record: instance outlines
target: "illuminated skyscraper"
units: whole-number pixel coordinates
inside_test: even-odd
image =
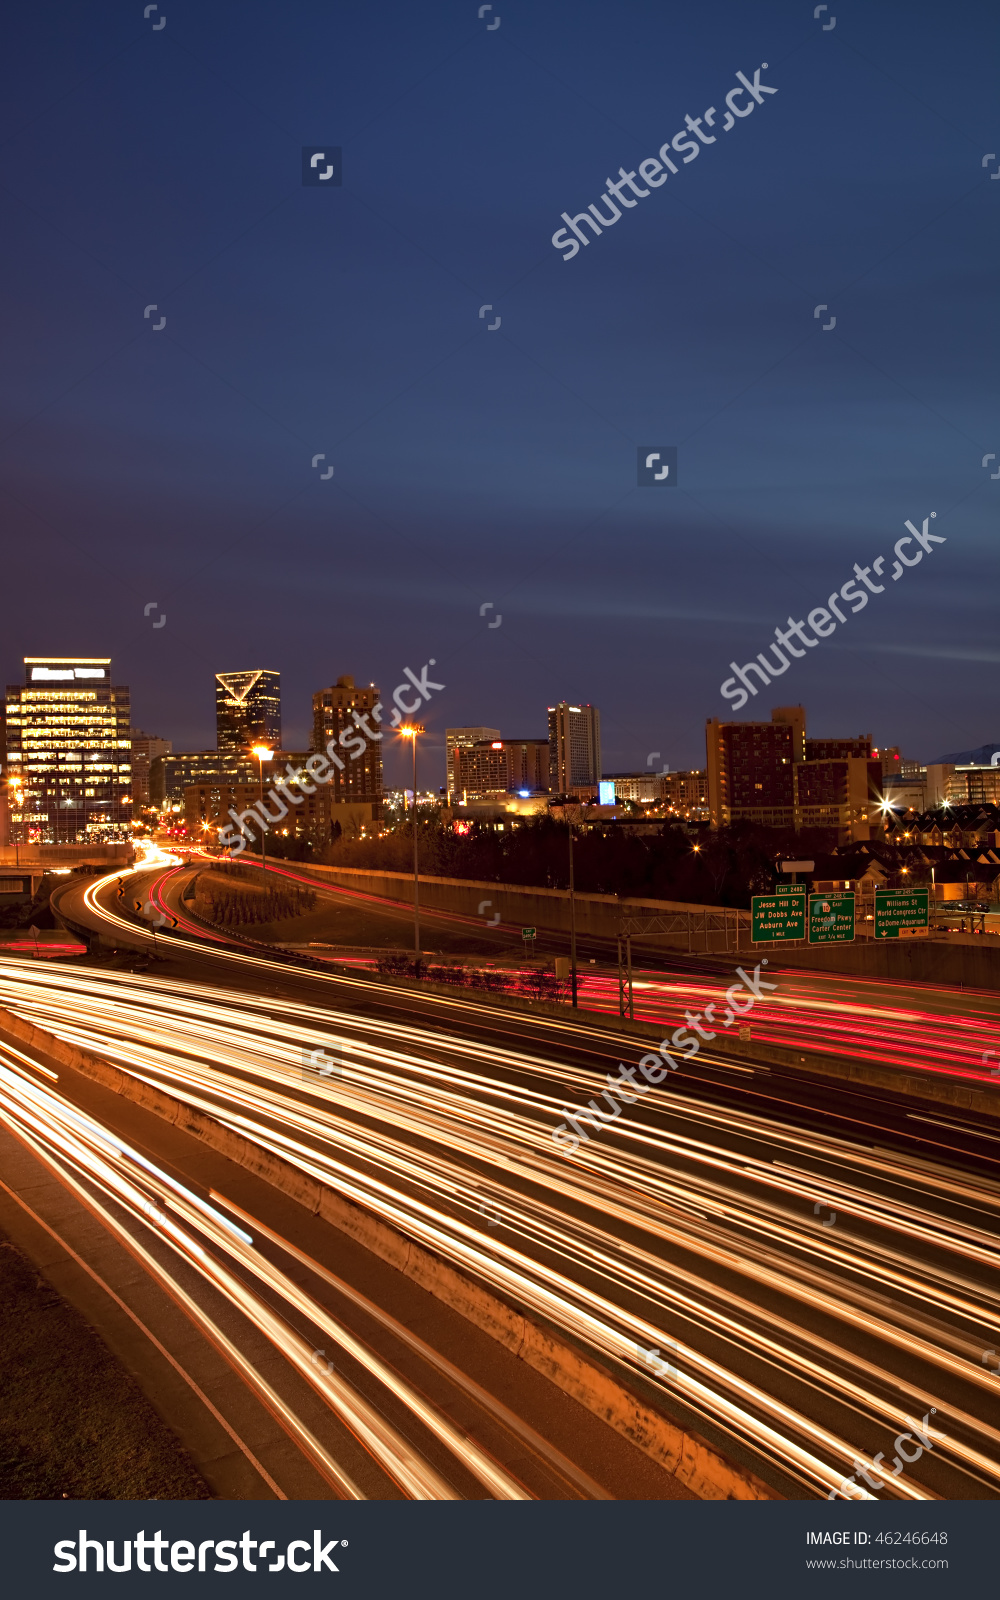
[[[109,841],[131,835],[130,701],[128,687],[112,685],[111,658],[24,657],[25,684],[6,688],[6,768],[13,840],[19,843],[64,844]]]
[[[313,694],[313,750],[322,753],[332,738],[336,741],[344,764],[342,769],[335,767],[326,787],[331,805],[348,802],[370,805],[372,819],[376,820],[381,816],[382,788],[382,748],[379,723],[371,720],[372,709],[380,704],[379,689],[374,685],[356,686],[352,675],[343,675],[333,685]]]
[[[245,754],[253,744],[265,744],[272,748],[281,748],[280,673],[266,669],[216,673],[217,750],[230,755]]]
[[[462,749],[471,749],[474,744],[500,739],[499,729],[481,726],[446,729],[446,783],[449,794],[461,790],[458,771],[459,753]]]
[[[600,711],[591,705],[576,706],[561,702],[548,709],[549,739],[549,787],[555,793],[569,793],[574,787],[597,784],[602,777],[601,756]]]

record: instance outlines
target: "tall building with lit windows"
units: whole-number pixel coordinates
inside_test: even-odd
[[[486,741],[499,740],[501,736],[498,729],[485,726],[446,728],[446,784],[449,795],[460,790],[459,773],[459,763],[461,751],[470,749],[475,745]]]
[[[806,736],[806,713],[800,705],[773,709],[770,722],[724,722],[712,717],[706,723],[708,806],[712,829],[725,828],[740,820],[771,828],[836,830],[838,844],[860,842],[876,837],[882,828],[882,762],[873,751],[870,735],[853,738],[811,739]]]
[[[379,689],[374,684],[356,685],[352,675],[343,675],[332,685],[313,694],[313,751],[323,753],[332,738],[341,751],[342,768],[334,767],[325,788],[331,807],[345,804],[370,806],[372,820],[380,819],[383,793],[382,755],[382,730],[378,720],[371,720],[375,708],[381,709]],[[335,809],[331,813],[332,820],[339,819]]]
[[[111,841],[131,836],[130,700],[128,687],[113,685],[111,658],[59,657],[24,657],[25,683],[6,687],[6,751],[5,770],[13,840],[18,843],[69,844]]]
[[[228,755],[244,755],[255,744],[263,744],[276,749],[281,747],[280,672],[265,669],[216,673],[217,750]]]
[[[555,707],[548,707],[549,752],[549,786],[552,792],[564,794],[579,786],[596,785],[602,777],[600,711],[590,704],[576,706],[560,701]]]

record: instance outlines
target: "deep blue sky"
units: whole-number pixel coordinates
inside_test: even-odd
[[[996,496],[981,456],[1000,449],[997,407],[998,21],[992,4],[832,3],[818,22],[801,0],[707,0],[685,7],[625,0],[499,0],[481,21],[475,3],[167,0],[145,21],[142,4],[54,3],[8,16],[0,120],[4,366],[0,384],[0,497],[4,518],[4,678],[18,680],[23,653],[108,652],[132,689],[136,722],[186,748],[214,742],[213,672],[259,665],[281,669],[286,745],[306,742],[312,692],[345,671],[390,689],[433,656],[446,689],[425,709],[432,749],[448,724],[490,723],[509,735],[545,735],[545,705],[562,696],[601,706],[606,770],[704,764],[704,718],[728,711],[718,691],[731,659],[749,661],[790,614],[801,619],[851,576],[934,509],[945,542],[756,700],[752,715],[801,700],[816,736],[867,731],[923,760],[999,737]],[[549,243],[564,210],[576,213],[696,116],[763,63],[775,94],[639,205],[569,263]],[[678,445],[678,488],[636,488],[636,447]],[[301,147],[343,146],[343,188],[302,187]],[[336,469],[326,483],[309,464],[319,450]]]

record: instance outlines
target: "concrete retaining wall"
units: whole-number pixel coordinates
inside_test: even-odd
[[[712,1445],[629,1390],[610,1372],[559,1333],[500,1300],[491,1290],[290,1163],[228,1129],[213,1118],[90,1053],[0,1008],[0,1030],[149,1110],[236,1162],[353,1238],[484,1331],[650,1456],[702,1499],[768,1500],[781,1498],[747,1468],[727,1459]]]
[[[876,941],[864,939],[847,946],[785,949],[780,945],[754,947],[749,938],[749,912],[687,903],[600,895],[576,894],[577,935],[615,939],[622,913],[648,917],[690,913],[696,922],[690,940],[685,930],[635,939],[632,959],[639,962],[643,951],[673,952],[688,951],[719,954],[727,951],[749,955],[766,948],[773,960],[780,957],[783,965],[881,977],[900,982],[926,982],[1000,990],[1000,936],[953,934]],[[490,915],[499,910],[504,923],[569,934],[569,891],[420,875],[421,906],[476,917],[482,900],[491,900]],[[412,906],[413,874],[309,865],[301,870],[339,886]],[[704,916],[725,919],[727,925],[708,932],[698,924]]]
[[[499,910],[503,923],[569,933],[570,909],[568,890],[420,875],[420,907],[443,910],[477,918],[482,900],[491,900],[490,915]],[[746,921],[749,914],[728,908],[677,902],[577,893],[575,899],[577,934],[616,939],[622,911],[641,916],[661,916],[671,913],[707,915],[728,920],[734,950],[738,920]],[[305,868],[296,862],[296,868],[341,887],[413,906],[413,878],[412,874],[311,865]],[[643,945],[687,946],[687,931],[674,936],[658,936],[643,941]],[[725,948],[725,937],[721,929],[712,937]]]

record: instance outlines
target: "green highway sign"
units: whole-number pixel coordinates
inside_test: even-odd
[[[526,941],[535,939],[536,935],[536,927],[522,927],[522,938]]]
[[[773,894],[753,896],[751,902],[751,936],[754,943],[764,942],[800,940],[805,938],[806,902],[806,885],[790,884],[779,884]]]
[[[875,890],[875,938],[898,938],[901,929],[927,927],[929,923],[929,892],[926,888],[901,890]]]
[[[814,894],[809,897],[808,940],[809,944],[849,942],[855,941],[855,896],[853,892],[837,892],[824,894]]]

